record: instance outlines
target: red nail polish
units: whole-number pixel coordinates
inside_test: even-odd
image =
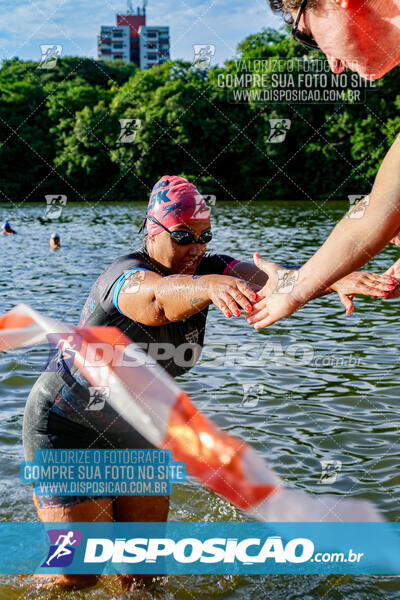
[[[251,305],[246,305],[245,309],[247,312],[251,312],[252,308]]]
[[[240,311],[235,311],[235,315],[236,317],[240,317],[240,313],[241,315]]]
[[[232,317],[232,313],[229,312],[226,314],[227,318],[231,318]]]

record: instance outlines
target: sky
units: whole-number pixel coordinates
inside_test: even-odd
[[[71,55],[97,58],[97,35],[101,25],[115,25],[115,13],[125,14],[126,10],[126,0],[0,0],[0,56],[2,60],[16,56],[24,60],[41,60],[40,44],[61,44],[63,48],[62,55]],[[166,25],[170,26],[171,58],[193,61],[193,44],[214,44],[216,49],[212,64],[222,64],[226,59],[235,57],[237,44],[250,34],[255,33],[265,27],[279,27],[282,21],[272,14],[265,0],[173,0],[148,0],[147,13],[147,24],[158,25]]]

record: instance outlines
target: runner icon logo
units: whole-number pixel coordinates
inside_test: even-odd
[[[196,205],[198,202],[198,198],[203,204],[203,201],[208,209],[210,209],[216,205],[216,196],[212,194],[202,195],[199,194],[198,197],[196,194]]]
[[[75,552],[75,548],[80,546],[82,535],[81,531],[77,529],[55,529],[46,531],[49,538],[50,546],[48,554],[41,567],[48,567],[52,568],[57,567],[65,567],[71,565]]]
[[[47,219],[52,220],[60,218],[62,214],[63,208],[67,202],[67,195],[46,195],[45,197],[47,206],[44,214],[42,219]]]
[[[364,216],[366,209],[370,202],[369,196],[362,195],[358,194],[358,195],[348,195],[350,205],[350,209],[346,215],[347,218],[352,219],[360,219]]]
[[[49,354],[46,368],[52,371],[58,371],[61,365],[71,370],[74,366],[75,354],[81,349],[82,343],[82,337],[78,334],[68,332],[66,333],[56,333],[47,335],[47,339],[50,346]],[[58,358],[54,362],[53,358]]]
[[[339,460],[322,460],[320,461],[322,472],[318,483],[328,485],[336,482],[338,474],[341,470],[342,466],[342,462]]]
[[[295,284],[299,277],[299,272],[296,270],[278,270],[277,273],[278,277],[278,281],[274,293],[292,293]]]
[[[90,396],[89,402],[85,409],[85,410],[98,411],[102,410],[104,408],[105,402],[109,399],[110,395],[110,388],[106,386],[102,386],[98,387],[89,386],[88,388]]]
[[[61,57],[62,49],[62,45],[56,44],[40,44],[41,54],[41,59],[38,68],[45,69],[53,69],[56,65],[58,58]]]
[[[186,339],[188,343],[195,344],[197,343],[198,339],[199,333],[197,329],[195,329],[185,334],[185,339]]]
[[[141,128],[141,119],[136,119],[130,118],[128,119],[119,119],[121,130],[118,138],[116,143],[130,143],[134,141],[138,130]]]
[[[257,384],[249,383],[251,384],[242,383],[243,389],[243,399],[241,405],[250,408],[257,407],[260,398],[263,394],[264,390],[264,384]]]
[[[146,273],[145,271],[137,271],[137,272],[128,277],[123,287],[123,293],[135,294],[140,291],[141,283],[144,281]]]
[[[214,56],[216,48],[214,44],[193,44],[194,55],[194,59],[192,65],[195,68],[200,69],[204,69],[210,66],[212,56]]]
[[[269,119],[271,130],[267,142],[270,143],[282,143],[285,139],[288,132],[291,126],[291,119]]]

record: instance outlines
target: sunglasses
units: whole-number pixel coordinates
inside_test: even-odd
[[[147,219],[159,226],[164,230],[169,233],[170,237],[176,244],[181,245],[187,245],[196,243],[201,244],[205,244],[209,243],[212,239],[212,234],[211,230],[204,232],[198,236],[197,241],[194,233],[183,230],[171,231],[168,229],[153,216],[147,215],[147,216],[139,231],[140,234],[144,229]]]
[[[307,0],[303,0],[300,7],[298,12],[294,23],[292,29],[292,35],[293,39],[302,44],[310,48],[319,49],[318,44],[312,36],[300,31],[298,28],[299,23],[302,15],[305,11],[307,4]]]

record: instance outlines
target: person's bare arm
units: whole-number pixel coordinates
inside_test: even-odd
[[[229,271],[229,275],[233,275],[261,288],[267,283],[269,277],[267,273],[258,268],[255,264],[246,262],[239,262]],[[334,283],[333,286],[318,292],[314,295],[312,299],[338,291]],[[269,266],[276,271],[280,269],[285,269],[285,267],[280,265],[277,263],[269,262]],[[298,265],[296,269],[301,268]]]
[[[260,269],[265,271],[268,276],[268,280],[264,287],[258,294],[263,298],[255,304],[255,310],[245,317],[249,324],[253,324],[256,329],[260,329],[271,324],[271,307],[280,309],[287,299],[292,296],[288,285],[295,287],[299,270],[283,270],[283,273],[289,275],[285,283],[285,291],[282,291],[282,278],[279,273],[279,267],[275,264],[262,259],[260,255],[256,253],[253,258]],[[333,283],[330,288],[314,294],[313,298],[333,291],[337,292],[342,303],[346,309],[346,314],[350,314],[354,311],[353,298],[355,294],[386,298],[393,294],[399,285],[398,281],[392,276],[388,274],[383,275],[365,272],[354,272]]]
[[[256,295],[252,287],[239,278],[215,274],[198,276],[184,275],[174,275],[165,277],[150,271],[141,271],[145,274],[139,285],[132,286],[132,276],[125,281],[118,296],[118,306],[125,315],[135,321],[152,326],[158,326],[185,319],[201,310],[213,302],[229,319],[232,315],[239,316],[241,308],[250,313],[253,303],[256,299]]]
[[[326,288],[339,279],[364,265],[385,247],[400,229],[400,137],[398,137],[383,161],[378,173],[364,213],[361,218],[349,218],[353,210],[353,216],[356,206],[340,221],[324,244],[305,265],[301,268],[299,280],[295,292],[300,304],[308,301],[316,290]]]
[[[283,318],[290,316],[319,292],[331,286],[335,282],[364,265],[387,245],[400,229],[400,135],[386,156],[378,172],[374,186],[362,217],[355,219],[349,214],[341,220],[321,247],[299,271],[298,279],[290,293],[278,294],[272,289],[265,289],[265,298],[263,304],[263,310],[259,312],[259,317],[253,324],[258,329],[269,326]],[[358,205],[352,209],[353,216]]]

